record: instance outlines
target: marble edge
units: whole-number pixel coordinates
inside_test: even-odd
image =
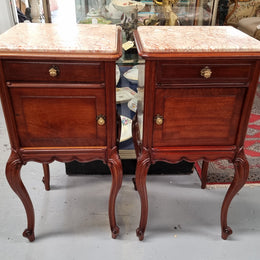
[[[242,53],[249,54],[255,56],[260,56],[260,41],[231,26],[208,26],[207,28],[204,26],[194,26],[192,32],[190,30],[189,37],[192,35],[192,37],[196,36],[197,30],[204,29],[209,31],[210,29],[214,33],[214,29],[220,30],[224,29],[223,32],[227,34],[228,32],[233,33],[243,38],[246,43],[250,43],[250,48],[246,45],[241,45],[241,43],[235,44],[229,46],[224,42],[220,39],[222,46],[217,46],[213,44],[211,45],[207,44],[205,40],[204,42],[200,41],[198,44],[198,38],[196,38],[198,45],[192,46],[189,44],[183,44],[182,46],[180,42],[178,46],[171,45],[166,43],[166,45],[155,44],[151,44],[151,37],[148,42],[148,38],[157,29],[165,32],[169,29],[174,29],[171,27],[165,26],[161,26],[161,28],[157,28],[150,28],[138,27],[136,35],[139,39],[138,44],[143,54],[159,54],[175,54],[179,55],[182,54],[186,55],[194,53],[194,54],[205,53]],[[191,26],[182,26],[177,28],[176,32],[179,33],[187,28],[191,28]],[[148,32],[141,32],[146,31]]]
[[[78,57],[82,56],[82,58],[87,57],[96,56],[96,55],[104,57],[106,56],[110,57],[111,56],[121,56],[122,54],[120,43],[121,41],[121,32],[122,30],[120,26],[114,25],[100,25],[103,26],[115,26],[116,30],[115,29],[115,34],[113,46],[115,48],[109,49],[110,48],[104,49],[86,49],[79,47],[71,46],[62,46],[61,48],[57,47],[47,46],[42,47],[32,46],[27,47],[22,45],[10,46],[1,46],[1,42],[2,38],[7,37],[10,32],[14,32],[21,27],[25,27],[29,25],[21,23],[14,26],[5,32],[0,35],[0,57],[21,56],[42,56],[46,57],[47,56],[54,57],[60,56],[64,57],[64,55],[71,57],[75,56]],[[57,29],[60,26],[56,24],[29,24],[35,26],[44,26],[46,27],[54,25]],[[75,24],[75,27],[80,27],[87,26],[91,27],[91,25]]]
[[[28,52],[24,53],[20,52],[8,52],[10,53],[2,52],[0,50],[0,58],[5,59],[31,59],[35,58],[48,59],[52,58],[57,59],[72,59],[83,60],[98,59],[98,58],[106,60],[115,60],[121,57],[122,53],[121,52],[107,53],[102,52],[98,53],[98,52],[89,53],[85,53],[85,54],[81,52],[77,53],[66,52],[68,53],[56,52],[50,52],[46,53],[42,52]]]

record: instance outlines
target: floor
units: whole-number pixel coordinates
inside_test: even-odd
[[[123,184],[118,197],[116,207],[118,225],[121,229],[120,236],[115,240],[111,238],[107,213],[109,192],[111,181],[110,176],[94,175],[86,175],[70,176],[66,175],[64,164],[55,162],[50,165],[51,171],[51,191],[45,191],[41,181],[43,173],[41,165],[31,162],[22,168],[21,176],[34,204],[36,221],[35,226],[36,240],[31,243],[21,235],[26,226],[25,212],[21,202],[8,185],[4,173],[5,164],[10,152],[10,148],[1,108],[0,110],[0,227],[0,259],[64,259],[108,259],[144,259],[148,260],[159,259],[237,259],[259,259],[260,253],[258,248],[260,240],[260,187],[254,186],[244,187],[234,199],[229,211],[228,222],[234,232],[226,242],[220,238],[220,222],[219,218],[221,205],[227,188],[208,188],[204,190],[200,190],[200,182],[196,173],[188,175],[148,176],[147,183],[149,202],[149,215],[147,229],[144,241],[139,242],[135,234],[135,230],[138,225],[140,210],[139,198],[137,193],[133,188],[130,175],[124,176]]]

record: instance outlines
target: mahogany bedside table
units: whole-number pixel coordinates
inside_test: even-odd
[[[133,135],[137,157],[136,180],[136,187],[139,193],[141,202],[141,216],[137,234],[140,240],[143,240],[148,216],[148,203],[146,185],[147,172],[151,164],[157,161],[163,161],[175,163],[184,160],[192,162],[200,159],[204,160],[203,171],[205,177],[207,173],[207,165],[209,161],[220,159],[227,159],[235,165],[235,177],[228,190],[222,205],[221,214],[222,239],[226,239],[232,232],[231,228],[227,226],[227,215],[229,206],[234,196],[243,186],[247,180],[249,169],[243,146],[252,105],[259,76],[260,62],[260,42],[231,27],[193,26],[189,27],[181,26],[175,27],[139,27],[135,33],[135,39],[139,54],[145,59],[145,79],[143,121],[139,110],[133,126]]]
[[[45,174],[48,178],[48,163],[57,160],[61,162],[68,162],[74,160],[82,162],[101,160],[109,166],[112,176],[112,183],[109,201],[109,218],[113,239],[120,233],[115,218],[115,201],[122,182],[122,167],[117,145],[120,134],[120,124],[116,112],[115,89],[115,62],[121,55],[121,29],[114,25],[82,25],[62,26],[51,24],[18,24],[0,36],[0,93],[11,145],[12,151],[6,167],[6,176],[11,187],[20,198],[26,210],[28,225],[23,235],[31,241],[35,240],[34,231],[34,211],[32,203],[20,177],[20,168],[29,161],[43,162]],[[48,185],[49,180],[44,179]]]

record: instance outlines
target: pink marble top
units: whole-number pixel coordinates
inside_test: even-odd
[[[137,29],[142,45],[143,51],[147,53],[152,53],[193,52],[260,52],[260,41],[259,41],[236,29],[230,26],[142,26]]]
[[[21,23],[16,25],[1,35],[0,36],[0,55],[3,55],[13,53],[19,54],[34,53],[38,53],[43,54],[48,52],[48,54],[62,53],[67,54],[100,54],[98,53],[107,54],[116,54],[118,51],[118,27],[115,25],[106,25],[96,24],[98,25],[75,24],[68,26],[53,24],[27,23]]]

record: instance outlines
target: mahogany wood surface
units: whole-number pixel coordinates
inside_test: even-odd
[[[8,60],[4,62],[4,69],[7,81],[11,81],[13,82],[17,81],[34,82],[34,81],[39,82],[66,82],[66,83],[70,82],[95,83],[99,83],[104,82],[104,63],[100,61],[93,62],[65,61],[61,62],[51,60],[47,61],[41,61],[41,62],[33,60],[22,61],[12,60]],[[51,66],[57,66],[60,70],[57,77],[50,77],[48,71]],[[14,70],[17,73],[13,73]]]
[[[226,159],[235,165],[235,177],[227,192],[222,205],[221,214],[221,226],[222,238],[226,239],[233,232],[227,224],[228,208],[233,198],[246,182],[249,170],[248,162],[245,155],[243,146],[252,105],[258,81],[260,66],[260,58],[259,53],[253,52],[244,53],[216,52],[199,53],[189,52],[182,53],[178,52],[148,53],[144,52],[139,34],[135,31],[135,39],[139,53],[145,60],[145,82],[142,141],[140,137],[138,122],[134,119],[133,126],[133,138],[137,156],[136,181],[136,187],[140,197],[141,205],[141,214],[139,226],[136,232],[139,240],[143,240],[147,222],[148,212],[148,200],[146,186],[147,173],[150,165],[158,161],[174,163],[184,160],[192,162],[203,159],[202,189],[206,186],[208,162],[220,159]],[[207,78],[201,76],[201,70],[208,66],[212,72],[211,77]],[[158,118],[164,122],[156,123]]]
[[[43,180],[46,190],[50,190],[50,180],[49,163],[55,160],[62,162],[69,162],[75,160],[82,162],[87,162],[95,160],[101,160],[109,166],[112,177],[112,182],[109,200],[109,208],[108,212],[112,237],[116,238],[119,233],[119,228],[116,223],[115,212],[115,201],[122,182],[122,167],[118,152],[118,139],[120,135],[120,125],[117,118],[115,95],[115,62],[121,55],[121,48],[115,54],[91,54],[85,58],[77,54],[66,57],[62,54],[45,53],[45,56],[40,53],[24,54],[8,53],[0,57],[0,91],[3,109],[8,130],[12,151],[6,167],[6,176],[11,187],[21,200],[24,206],[27,216],[27,227],[23,234],[30,241],[34,241],[34,211],[32,203],[27,191],[20,177],[20,168],[29,161],[35,161],[43,164],[44,176]],[[58,73],[55,77],[51,76],[49,71],[52,66],[56,68]],[[121,33],[118,29],[118,46],[121,46]],[[99,124],[100,117],[104,120],[104,124]]]

